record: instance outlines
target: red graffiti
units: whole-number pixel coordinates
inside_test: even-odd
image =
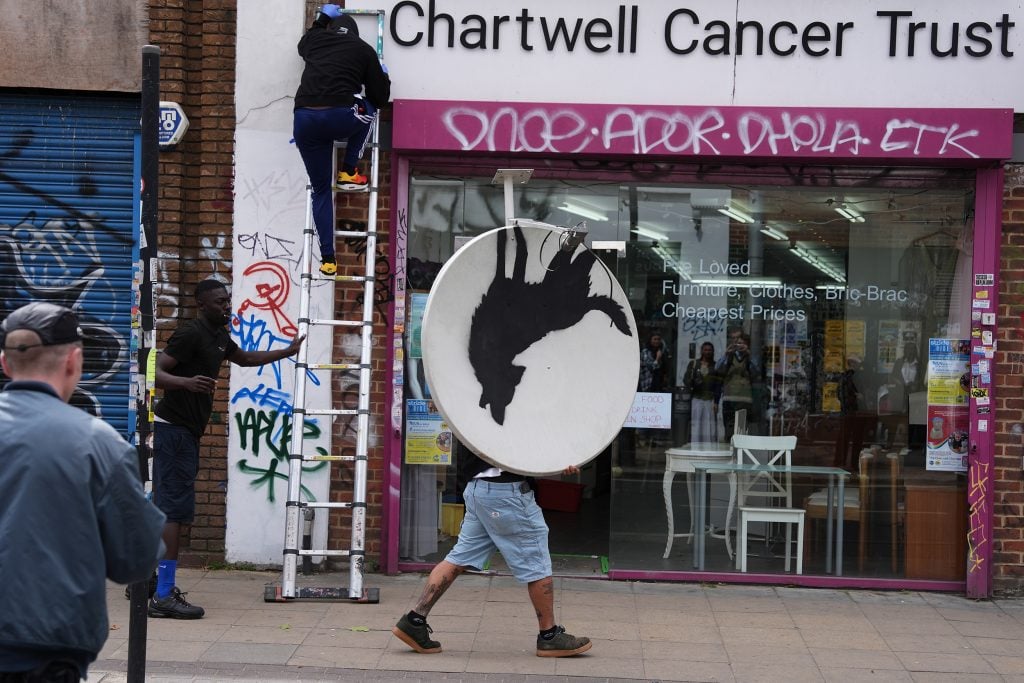
[[[261,261],[252,264],[245,269],[243,276],[250,277],[257,274],[263,275],[266,281],[257,281],[254,286],[257,300],[247,298],[241,305],[238,311],[240,317],[249,307],[270,312],[279,331],[289,337],[294,337],[297,332],[297,327],[282,310],[288,299],[291,286],[286,269],[282,266],[276,263],[268,261]]]

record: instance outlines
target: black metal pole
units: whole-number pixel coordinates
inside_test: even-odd
[[[140,277],[138,370],[144,377],[146,390],[139,392],[137,410],[137,441],[140,457],[140,465],[145,471],[151,451],[152,425],[150,415],[152,396],[152,384],[148,372],[148,362],[151,353],[155,353],[155,309],[153,292],[152,267],[157,248],[157,239],[159,156],[159,47],[147,45],[142,48],[141,130],[141,176]],[[134,583],[130,589],[130,605],[127,672],[127,683],[144,683],[146,662],[148,581]]]

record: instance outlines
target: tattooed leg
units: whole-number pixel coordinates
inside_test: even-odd
[[[528,584],[529,595],[538,620],[539,630],[543,631],[549,629],[555,625],[554,612],[554,595],[553,580],[550,576]]]
[[[434,567],[429,576],[425,587],[413,610],[425,618],[437,601],[446,591],[460,574],[464,572],[465,568],[453,564],[446,561],[442,561]]]

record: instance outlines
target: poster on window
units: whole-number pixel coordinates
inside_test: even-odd
[[[452,431],[434,406],[433,401],[417,399],[406,399],[406,425],[405,464],[450,465],[453,440]]]
[[[968,463],[969,412],[968,395],[970,384],[970,340],[929,339],[926,439],[926,469],[938,471],[966,471]]]
[[[900,342],[899,331],[899,320],[880,320],[878,328],[878,363],[877,372],[887,374],[891,372],[899,355]]]
[[[428,296],[427,293],[418,292],[410,293],[409,300],[410,319],[409,322],[409,358],[422,358],[421,332],[422,328],[422,320]]]
[[[631,409],[622,427],[657,429],[671,429],[672,393],[647,392],[637,392]]]
[[[845,368],[844,356],[845,348],[845,332],[843,320],[825,320],[824,356],[824,372],[829,373],[841,373]]]

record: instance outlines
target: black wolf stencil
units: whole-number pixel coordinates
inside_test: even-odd
[[[525,281],[527,246],[521,227],[515,225],[516,251],[512,277],[508,278],[505,273],[507,229],[497,234],[497,263],[495,277],[474,312],[471,323],[469,343],[469,359],[482,389],[479,405],[483,409],[489,407],[492,418],[500,425],[504,423],[506,407],[511,403],[526,368],[513,363],[514,358],[551,332],[569,328],[579,323],[589,311],[599,311],[608,315],[613,325],[624,335],[633,336],[626,315],[621,305],[609,296],[590,295],[590,273],[596,258],[591,251],[582,251],[574,260],[572,253],[557,249],[547,266],[547,272],[541,282],[529,283]]]

